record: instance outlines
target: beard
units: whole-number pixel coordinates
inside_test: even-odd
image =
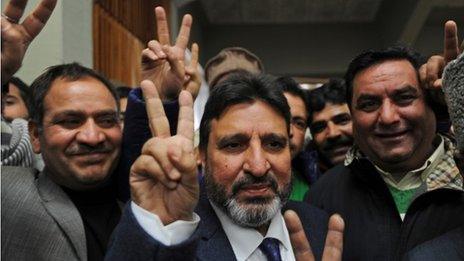
[[[244,227],[256,228],[268,223],[281,209],[286,203],[290,195],[292,186],[291,182],[287,183],[279,192],[278,184],[274,175],[271,171],[265,175],[260,177],[256,177],[251,174],[246,172],[243,178],[234,182],[231,189],[231,195],[227,195],[227,190],[225,186],[216,182],[214,179],[213,174],[206,165],[204,178],[207,191],[208,198],[226,214],[230,218],[237,224]],[[274,191],[274,196],[261,197],[259,196],[239,201],[236,196],[242,188],[254,184],[270,184],[271,189]]]

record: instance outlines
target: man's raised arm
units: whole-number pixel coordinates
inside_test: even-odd
[[[27,3],[27,0],[11,0],[6,6],[1,18],[1,43],[2,47],[1,54],[1,79],[2,85],[9,81],[9,80],[19,69],[21,67],[24,56],[29,45],[40,32],[43,28],[51,15],[56,5],[57,0],[42,0],[32,13],[27,16],[22,23],[19,23]]]

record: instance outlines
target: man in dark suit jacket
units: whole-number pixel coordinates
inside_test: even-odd
[[[132,212],[131,208],[126,208],[120,223],[114,232],[114,238],[105,260],[189,260],[193,259],[200,260],[237,260],[230,242],[216,214],[207,198],[203,190],[200,195],[200,199],[195,211],[201,220],[194,234],[187,240],[174,246],[165,246],[147,234],[137,221]],[[303,223],[304,231],[307,236],[317,260],[320,260],[323,243],[326,234],[327,224],[327,215],[322,211],[312,206],[293,201],[289,201],[282,209],[282,211],[291,210],[295,211]]]
[[[287,209],[295,210],[303,221],[305,233],[309,239],[315,256],[320,260],[327,226],[327,215],[321,211],[304,203],[287,202],[290,191],[290,152],[288,143],[290,115],[288,106],[282,93],[275,88],[270,88],[273,83],[267,76],[257,76],[241,73],[223,82],[211,93],[200,128],[200,153],[205,170],[204,183],[199,190],[195,158],[193,154],[193,125],[192,100],[189,92],[181,92],[179,99],[180,109],[177,135],[170,137],[169,123],[162,110],[161,101],[152,82],[145,80],[142,84],[151,129],[155,137],[147,141],[143,147],[142,154],[132,166],[130,177],[132,200],[116,230],[106,260],[133,260],[146,259],[167,260],[193,258],[203,260],[257,258],[263,258],[266,254],[259,246],[263,240],[277,234],[280,256],[285,260],[292,259],[294,254],[287,229],[280,211]],[[251,238],[243,237],[238,240],[254,245],[254,249],[243,250],[237,244],[237,237],[244,234],[230,232],[234,229],[243,230],[250,234]],[[335,216],[331,227],[341,234],[342,221]],[[179,239],[177,235],[182,233],[186,236]],[[190,230],[186,234],[180,230]]]

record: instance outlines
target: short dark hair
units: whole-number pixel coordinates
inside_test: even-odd
[[[278,87],[285,93],[289,93],[300,98],[304,102],[306,109],[308,108],[307,99],[307,94],[293,78],[287,76],[284,76],[280,77],[275,80]]]
[[[123,98],[127,98],[129,94],[132,89],[133,88],[131,88],[127,86],[120,86],[116,87],[116,92],[117,92],[120,99]]]
[[[30,92],[31,92],[29,86],[23,81],[20,78],[16,77],[11,77],[9,81],[9,82],[17,87],[20,93],[21,98],[24,102],[26,105],[29,100]]]
[[[345,75],[345,79],[347,87],[347,102],[351,108],[352,99],[353,91],[353,81],[355,77],[359,72],[372,66],[388,60],[405,60],[409,61],[416,71],[419,80],[418,72],[421,65],[425,63],[425,59],[417,52],[403,45],[396,45],[394,46],[379,50],[369,50],[362,53],[354,58],[349,65],[347,71]]]
[[[217,87],[212,90],[205,106],[205,110],[200,125],[200,149],[206,151],[207,146],[211,129],[211,120],[219,118],[226,109],[233,105],[244,103],[251,103],[258,100],[264,102],[273,108],[285,118],[288,133],[290,130],[290,109],[286,99],[282,92],[275,86],[275,81],[269,76],[262,74],[253,74],[246,72],[232,73],[225,81],[219,83]]]
[[[44,99],[53,83],[57,79],[64,79],[70,81],[76,81],[88,77],[93,78],[103,83],[107,88],[115,99],[117,107],[117,112],[119,113],[118,95],[113,85],[105,78],[93,70],[85,67],[77,63],[71,63],[69,64],[65,64],[48,67],[45,72],[35,79],[30,88],[31,90],[31,95],[27,105],[30,115],[31,120],[41,128],[44,114]]]
[[[311,124],[313,119],[312,119],[314,112],[318,112],[323,110],[328,102],[329,103],[339,105],[347,103],[346,98],[346,88],[345,81],[340,78],[331,78],[328,82],[324,84],[320,87],[308,92],[308,123]]]

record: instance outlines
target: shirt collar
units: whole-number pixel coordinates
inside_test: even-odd
[[[264,238],[256,229],[244,227],[238,225],[233,221],[218,207],[211,202],[211,204],[220,221],[222,226],[231,245],[237,260],[247,260],[259,246],[264,239],[270,237],[277,239],[281,245],[287,249],[291,249],[290,238],[282,215],[280,211],[272,218],[266,235]]]
[[[374,165],[377,170],[381,175],[384,181],[389,185],[400,190],[407,190],[416,188],[420,186],[426,179],[431,170],[433,170],[439,161],[439,159],[443,156],[445,152],[444,145],[444,140],[441,136],[437,136],[438,141],[439,139],[439,144],[435,150],[430,157],[426,160],[422,166],[416,169],[410,171],[405,174],[401,180],[396,180],[391,173],[383,170],[378,166],[374,164]]]
[[[443,188],[458,190],[463,190],[463,179],[455,163],[453,154],[456,149],[454,143],[450,139],[443,135],[437,134],[442,140],[444,153],[438,155],[433,164],[428,167],[421,177],[425,178],[426,190],[430,191]],[[364,159],[370,160],[365,156],[362,153],[355,144],[347,153],[344,163],[345,167],[351,165],[355,160]]]

